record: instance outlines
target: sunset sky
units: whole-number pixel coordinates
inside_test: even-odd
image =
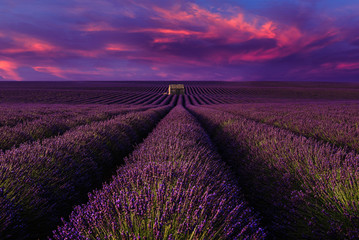
[[[274,80],[297,81],[315,80],[326,81],[359,81],[359,0],[200,0],[196,1],[164,0],[8,0],[0,0],[0,80],[22,81],[105,80],[199,80],[244,81]]]

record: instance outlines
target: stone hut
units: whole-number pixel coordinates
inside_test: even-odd
[[[183,84],[170,84],[168,90],[168,95],[184,94],[185,93],[185,89]]]

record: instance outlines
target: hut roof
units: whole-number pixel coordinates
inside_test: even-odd
[[[182,84],[170,84],[169,86],[170,88],[179,89],[183,89],[184,87],[184,85]]]

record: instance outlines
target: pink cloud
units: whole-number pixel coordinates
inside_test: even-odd
[[[35,71],[45,73],[47,73],[60,78],[66,79],[70,79],[71,76],[76,75],[92,75],[90,74],[99,75],[108,76],[112,74],[114,70],[112,69],[98,67],[100,68],[95,68],[92,70],[84,70],[73,68],[63,68],[52,66],[34,66],[36,67],[32,67]]]
[[[186,26],[190,25],[195,26],[204,26],[207,30],[200,32],[190,31],[183,29],[162,29],[156,30],[156,32],[172,34],[193,35],[203,38],[226,38],[227,43],[235,43],[249,40],[255,38],[281,38],[281,41],[288,42],[288,40],[283,36],[290,33],[290,36],[296,40],[301,36],[300,31],[292,27],[285,27],[288,29],[279,30],[277,23],[259,16],[253,16],[251,21],[246,20],[244,13],[238,13],[234,16],[230,17],[225,17],[218,13],[213,13],[195,4],[188,4],[186,10],[181,10],[179,6],[176,6],[171,9],[164,9],[157,7],[152,8],[161,16],[152,18],[157,19],[164,19],[175,27],[183,25]]]
[[[88,23],[83,25],[78,28],[80,31],[91,32],[108,31],[116,31],[120,29],[113,27],[108,23],[104,22],[94,22],[92,23]]]
[[[10,54],[26,52],[36,52],[41,53],[46,52],[57,51],[58,49],[56,46],[43,40],[28,36],[29,35],[14,33],[10,33],[6,36],[10,38],[11,38],[14,43],[15,47],[0,50],[0,52]]]
[[[162,38],[154,38],[153,43],[169,43],[174,42],[177,40],[173,38],[164,37],[160,37]]]
[[[97,57],[102,54],[103,51],[100,51],[95,49],[85,50],[69,48],[64,47],[39,38],[34,37],[24,34],[10,32],[5,36],[12,40],[13,46],[6,48],[0,50],[0,54],[14,54],[27,53],[32,52],[30,53],[35,53],[42,56],[54,57],[54,58],[62,56],[68,54],[85,57]],[[0,37],[4,37],[5,35],[0,33]]]
[[[184,37],[188,36],[195,39],[222,39],[225,44],[236,44],[255,39],[274,39],[277,43],[277,47],[273,49],[260,49],[255,51],[238,54],[227,54],[227,58],[229,62],[242,61],[264,61],[286,56],[299,51],[309,44],[323,37],[323,34],[315,35],[306,34],[294,26],[288,26],[282,23],[275,22],[261,16],[251,15],[249,21],[243,12],[238,13],[230,17],[223,16],[218,13],[213,13],[195,4],[188,4],[184,11],[178,4],[170,9],[165,9],[157,7],[153,7],[159,16],[153,18],[158,20],[163,19],[172,25],[174,29],[146,29],[141,31],[150,31],[163,36],[154,38],[153,43],[169,43],[179,41]],[[190,31],[180,26],[194,26],[203,27],[203,31]],[[222,56],[215,59],[225,59],[222,52],[217,53]]]
[[[236,63],[243,61],[252,62],[258,62],[265,61],[273,59],[284,56],[288,54],[288,52],[280,51],[277,50],[279,49],[275,49],[271,50],[260,50],[248,53],[239,54],[230,56],[229,58],[229,62],[233,64]]]
[[[37,72],[48,73],[52,75],[56,76],[60,78],[66,79],[67,77],[65,75],[66,72],[61,69],[57,67],[51,66],[36,66],[32,68]]]
[[[334,63],[329,62],[327,63],[321,64],[321,69],[324,70],[330,71],[341,70],[359,70],[359,62],[332,62]],[[316,71],[320,71],[319,69]]]
[[[132,47],[124,44],[116,43],[110,43],[112,44],[107,44],[107,47],[106,45],[105,50],[112,51],[131,51],[136,50]]]
[[[173,29],[155,28],[146,28],[142,29],[131,30],[128,32],[147,32],[164,34],[169,35],[189,35],[191,36],[196,35],[200,35],[201,33],[199,32],[182,29],[178,30],[179,29]]]
[[[350,63],[340,63],[336,65],[336,68],[342,70],[354,70],[359,69],[359,62],[354,62]]]
[[[19,67],[18,66],[15,62],[2,60],[0,62],[0,76],[5,79],[8,80],[12,80],[21,81],[22,79],[15,70]]]

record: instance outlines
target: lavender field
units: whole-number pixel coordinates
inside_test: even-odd
[[[350,83],[260,82],[184,82],[184,94],[167,94],[168,82],[4,82],[0,86],[0,239],[188,239],[359,239],[359,84]]]

